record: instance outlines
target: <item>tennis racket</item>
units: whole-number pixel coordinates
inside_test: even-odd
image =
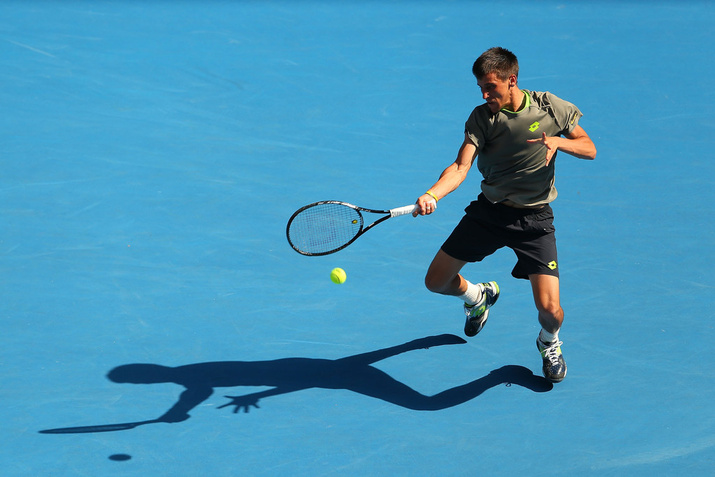
[[[378,224],[390,218],[410,214],[419,209],[416,204],[385,210],[377,210],[362,208],[342,201],[320,201],[305,206],[297,210],[290,218],[287,225],[286,233],[288,241],[292,248],[301,254],[309,256],[317,256],[331,254],[343,249],[352,243],[360,236]],[[384,215],[365,227],[365,219],[362,213],[379,214]]]

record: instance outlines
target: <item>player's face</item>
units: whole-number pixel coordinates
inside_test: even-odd
[[[504,108],[514,110],[511,99],[510,88],[516,85],[516,78],[513,74],[508,79],[504,80],[499,79],[495,73],[489,73],[477,81],[482,93],[483,98],[487,103],[491,111],[495,113]]]

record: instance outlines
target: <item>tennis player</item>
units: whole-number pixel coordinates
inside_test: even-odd
[[[459,273],[467,262],[478,262],[503,247],[510,247],[516,254],[517,262],[512,272],[513,277],[530,281],[541,328],[536,344],[542,356],[544,377],[553,382],[561,382],[568,370],[562,354],[559,333],[564,317],[559,294],[559,271],[552,209],[549,204],[558,196],[553,180],[557,152],[562,151],[581,159],[595,159],[597,148],[579,123],[582,114],[576,106],[548,92],[538,92],[520,89],[518,85],[518,60],[513,53],[497,46],[486,51],[475,62],[472,70],[486,103],[475,108],[466,122],[464,139],[455,161],[443,171],[438,181],[423,195],[416,199],[420,209],[412,215],[428,215],[435,211],[437,201],[453,191],[462,183],[475,160],[483,178],[480,195],[465,210],[464,216],[437,253],[426,274],[425,283],[430,291],[463,299],[466,317],[465,335],[474,336],[481,331],[487,320],[490,307],[496,303],[500,292],[496,281],[472,284]]]

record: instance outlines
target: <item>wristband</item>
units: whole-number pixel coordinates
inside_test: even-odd
[[[439,199],[431,190],[429,190],[425,193],[428,195],[429,195],[434,198],[436,202],[440,200]]]

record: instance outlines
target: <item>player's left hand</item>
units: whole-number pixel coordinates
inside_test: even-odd
[[[560,138],[556,137],[547,137],[546,133],[542,133],[542,138],[538,139],[530,139],[526,141],[529,143],[540,143],[544,145],[547,149],[546,154],[546,166],[548,166],[556,153],[558,149],[558,142]]]

